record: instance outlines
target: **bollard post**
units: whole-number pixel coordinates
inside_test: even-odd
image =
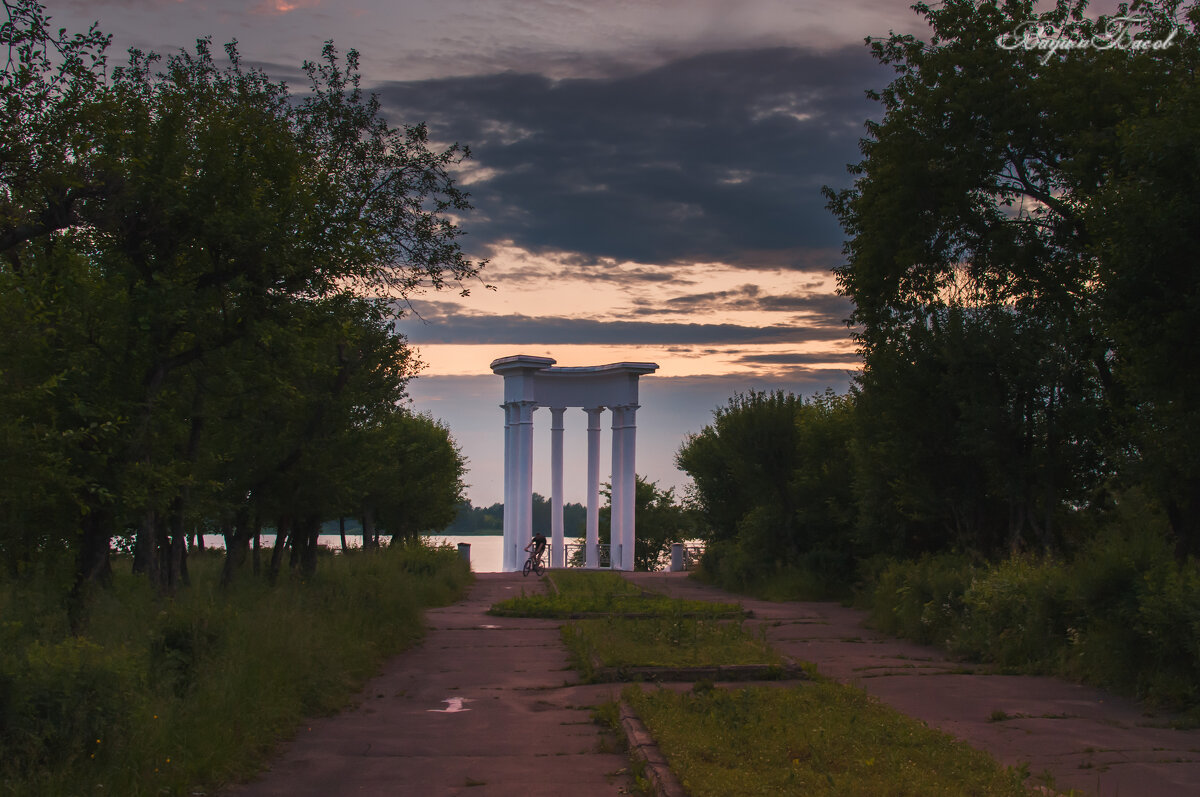
[[[684,545],[680,542],[676,542],[671,544],[671,560],[670,569],[673,573],[685,570],[684,559]]]

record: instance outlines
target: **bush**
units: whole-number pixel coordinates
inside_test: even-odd
[[[416,641],[422,633],[421,608],[456,600],[472,577],[454,550],[411,545],[331,557],[311,579],[281,578],[273,589],[263,580],[245,578],[226,592],[217,587],[222,557],[195,553],[188,559],[194,585],[172,598],[157,598],[145,580],[119,572],[112,589],[93,594],[83,637],[67,632],[65,602],[37,598],[51,593],[28,584],[0,583],[0,730],[0,795],[102,793],[128,795],[185,794],[253,773],[278,737],[291,733],[305,717],[341,709],[384,659]]]
[[[975,575],[975,568],[967,558],[957,555],[944,554],[936,556],[928,555],[914,561],[896,561],[884,567],[873,587],[869,587],[868,606],[871,622],[882,631],[913,639],[922,643],[944,645],[957,633],[964,609],[964,596]]]
[[[956,623],[957,629],[949,640],[949,649],[975,659],[1029,672],[1052,669],[1050,662],[1060,660],[1068,641],[1068,629],[1076,624],[1068,597],[1069,586],[1065,577],[1066,571],[1057,561],[1024,556],[1015,556],[976,574],[963,596],[962,612]]]
[[[1010,671],[1061,675],[1131,695],[1159,705],[1181,708],[1200,707],[1200,565],[1195,561],[1176,562],[1165,534],[1153,526],[1130,527],[1119,523],[1100,533],[1068,562],[1049,557],[1015,556],[989,566],[979,566],[955,555],[927,556],[915,561],[869,562],[871,575],[858,601],[868,607],[873,625],[885,632],[940,646],[976,661],[994,663]]]
[[[145,662],[123,645],[106,648],[84,638],[71,637],[55,643],[35,641],[21,651],[10,651],[0,662],[0,746],[5,752],[0,764],[5,780],[29,778],[31,782],[41,782],[46,774],[81,765],[122,746],[130,734],[143,704],[146,682]]]

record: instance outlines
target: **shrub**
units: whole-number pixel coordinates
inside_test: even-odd
[[[868,606],[872,623],[882,631],[906,637],[927,644],[944,644],[957,633],[964,609],[964,596],[975,575],[975,568],[967,558],[957,555],[925,555],[920,560],[892,562],[881,571],[869,597]]]
[[[1025,671],[1051,670],[1053,662],[1060,660],[1068,643],[1068,629],[1074,625],[1064,568],[1057,561],[1024,556],[1014,556],[975,574],[963,597],[963,610],[956,632],[949,642],[950,649],[978,660],[995,663],[1007,668],[1021,668]]]

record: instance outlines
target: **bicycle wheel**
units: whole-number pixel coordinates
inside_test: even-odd
[[[528,558],[524,564],[523,571],[522,571],[524,576],[528,576],[531,571],[534,567],[532,558]]]
[[[533,570],[537,576],[541,576],[544,572],[545,566],[542,560],[539,558],[533,562]]]

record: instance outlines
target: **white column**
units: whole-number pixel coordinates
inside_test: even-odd
[[[599,487],[600,453],[600,413],[604,411],[602,407],[584,408],[588,418],[587,433],[588,454],[587,481],[586,566],[590,568],[599,567],[598,539]]]
[[[519,543],[518,552],[518,560],[514,569],[520,569],[525,557],[520,555],[532,536],[532,494],[533,472],[533,413],[537,406],[533,401],[522,401],[517,403],[519,420],[516,428],[518,457],[517,468],[519,483],[516,499],[518,511],[518,525],[515,532]]]
[[[509,402],[501,406],[505,414],[504,458],[503,533],[502,570],[511,572],[520,569],[521,563],[517,558],[516,531],[517,510],[516,506],[517,468],[516,464],[517,452],[515,429],[517,417],[517,407]]]
[[[623,569],[624,554],[622,547],[624,536],[623,530],[624,522],[625,485],[624,472],[625,463],[624,450],[625,437],[623,433],[624,419],[624,406],[614,406],[609,408],[612,414],[612,453],[611,462],[612,468],[610,486],[610,567],[615,570]]]
[[[565,566],[563,515],[563,418],[565,407],[550,408],[552,418],[551,427],[551,537],[551,567],[560,568]]]
[[[634,570],[635,550],[636,465],[635,461],[636,439],[636,424],[635,415],[639,405],[627,405],[624,410],[624,415],[622,432],[624,439],[622,448],[623,460],[622,474],[624,481],[622,512],[622,534],[623,556],[622,569],[630,571]]]

